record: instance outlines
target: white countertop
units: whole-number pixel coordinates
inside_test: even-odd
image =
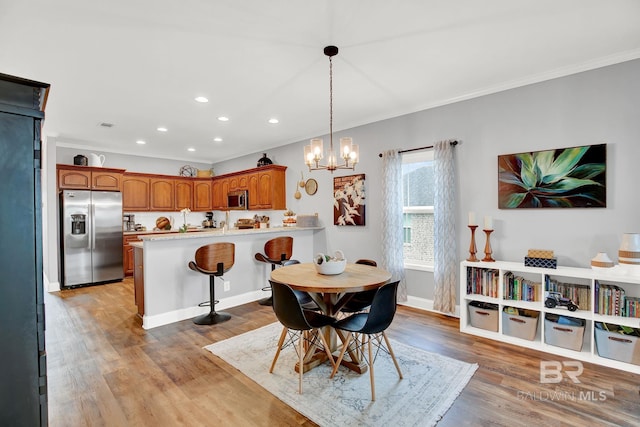
[[[166,231],[146,232],[146,234],[135,232],[131,232],[128,234],[140,234],[138,237],[144,241],[158,241],[192,239],[206,237],[252,235],[283,232],[293,232],[307,230],[320,230],[325,227],[272,227],[268,228],[236,229],[223,230],[222,228],[204,229],[199,229],[185,233],[179,233]]]

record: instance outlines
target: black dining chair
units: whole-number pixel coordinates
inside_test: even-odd
[[[298,300],[303,309],[307,310],[318,311],[321,309],[312,298],[308,292],[292,289]],[[300,260],[287,260],[282,263],[282,267],[296,264],[300,264]]]
[[[341,312],[348,314],[360,312],[369,308],[371,304],[377,289],[362,291],[354,294],[349,301],[347,301],[341,309]],[[376,267],[377,265],[376,261],[368,259],[358,259],[354,264],[361,264]]]
[[[401,370],[385,332],[392,322],[396,311],[396,300],[399,281],[395,281],[384,285],[377,290],[369,311],[354,314],[334,323],[333,328],[349,332],[346,336],[341,350],[330,377],[333,378],[344,357],[345,353],[348,349],[362,355],[369,367],[372,401],[375,400],[374,364],[378,352],[382,350],[390,355],[395,365],[400,379],[403,378]],[[376,346],[375,356],[372,350],[372,344]],[[359,334],[361,339],[354,338],[354,334]],[[364,352],[365,344],[367,345],[367,356]]]
[[[295,347],[298,357],[299,393],[302,394],[302,377],[304,370],[304,364],[305,348],[312,352],[319,348],[323,349],[332,365],[335,365],[331,351],[323,332],[320,328],[332,325],[336,319],[317,312],[303,309],[300,304],[296,295],[288,285],[276,282],[270,280],[273,299],[273,309],[279,322],[284,326],[279,339],[277,350],[271,365],[269,372],[272,373],[282,349],[290,345]]]

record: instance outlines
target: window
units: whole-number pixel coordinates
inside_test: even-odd
[[[434,195],[435,189],[434,182],[434,171],[433,150],[427,150],[419,152],[403,154],[402,162],[403,198],[404,240],[404,258],[405,266],[433,267],[434,261]]]

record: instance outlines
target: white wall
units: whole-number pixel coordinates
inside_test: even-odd
[[[458,173],[457,246],[460,261],[468,257],[469,231],[466,225],[468,211],[475,211],[479,218],[490,214],[494,219],[494,231],[491,241],[495,259],[521,262],[528,248],[554,249],[560,265],[586,267],[598,251],[605,251],[615,260],[622,232],[640,232],[640,203],[634,178],[640,153],[640,121],[636,119],[640,105],[640,59],[423,111],[339,132],[334,135],[335,142],[342,136],[351,136],[360,147],[361,159],[355,172],[337,171],[333,174],[325,171],[308,172],[303,162],[303,148],[307,140],[266,151],[275,164],[287,165],[287,206],[297,213],[310,214],[317,212],[326,228],[327,251],[342,249],[349,259],[366,258],[381,259],[381,160],[377,153],[390,148],[407,149],[431,144],[437,140],[456,139],[461,142],[456,148],[456,165]],[[607,208],[575,209],[540,209],[498,210],[497,205],[497,155],[504,154],[602,143],[607,142]],[[352,174],[365,173],[367,193],[366,227],[338,227],[333,225],[332,177]],[[120,167],[141,172],[178,174],[179,164],[167,165],[166,161],[108,154],[105,166]],[[407,279],[410,295],[430,299],[434,293],[432,273],[415,271]],[[214,165],[216,175],[255,167],[262,151]],[[299,201],[293,197],[302,170],[306,178],[315,177],[320,188],[314,196],[303,195]],[[70,163],[79,150],[58,148],[59,162]],[[282,221],[282,211],[270,213],[273,221]],[[479,236],[478,249],[484,248],[484,236]],[[56,168],[49,160],[46,166]],[[336,116],[336,127],[341,126]]]
[[[287,165],[287,206],[298,213],[318,213],[327,230],[327,244],[330,250],[342,249],[349,259],[364,258],[381,259],[381,164],[378,152],[392,148],[405,149],[429,145],[438,140],[455,139],[461,142],[456,148],[455,158],[458,175],[457,246],[460,261],[468,257],[469,231],[466,225],[468,211],[475,211],[480,219],[485,215],[493,216],[495,230],[491,238],[494,259],[522,262],[528,248],[545,248],[555,250],[559,265],[588,267],[590,259],[599,251],[606,251],[612,259],[617,259],[617,251],[622,233],[640,231],[640,203],[634,178],[640,156],[640,78],[640,59],[452,104],[336,133],[333,140],[350,135],[360,147],[361,161],[355,173],[365,173],[367,193],[366,227],[339,227],[332,225],[332,175],[327,171],[304,172],[305,178],[313,176],[320,185],[316,195],[294,200],[295,185],[305,167],[303,161],[303,147],[308,140],[270,150],[266,153],[277,164]],[[601,143],[607,143],[607,207],[583,209],[533,209],[499,210],[497,206],[497,155]],[[433,295],[432,272],[412,272],[407,279],[410,295],[428,299]],[[254,153],[240,158],[214,165],[217,174],[253,167],[262,153]],[[484,248],[485,236],[478,236],[478,250]],[[349,175],[354,172],[336,171],[333,176]]]

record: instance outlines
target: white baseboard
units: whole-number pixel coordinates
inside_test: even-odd
[[[407,301],[403,302],[399,302],[398,304],[431,312],[438,313],[450,316],[456,317],[460,317],[459,311],[461,306],[457,305],[456,304],[455,313],[444,313],[433,308],[433,300],[417,297],[412,296],[408,296]]]
[[[200,315],[208,313],[210,309],[209,307],[202,307],[194,306],[155,315],[145,315],[142,317],[143,325],[143,329],[149,329],[184,320],[190,319]],[[259,290],[238,295],[222,299],[221,298],[216,306],[216,311],[220,311],[237,306],[259,300],[265,297],[265,293]]]
[[[61,290],[60,283],[61,282],[50,282],[46,274],[43,274],[43,289],[48,292],[56,292]]]

